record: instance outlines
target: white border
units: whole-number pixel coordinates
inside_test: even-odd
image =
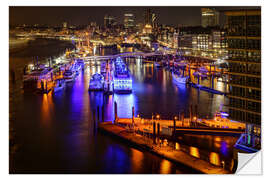
[[[48,177],[36,175],[29,176],[13,175],[8,175],[8,102],[9,104],[8,97],[8,46],[8,6],[76,6],[149,6],[223,6],[262,6],[262,65],[263,63],[262,70],[262,111],[263,143],[262,147],[264,152],[263,157],[265,163],[270,160],[268,151],[268,147],[269,136],[267,132],[270,126],[269,124],[270,118],[266,112],[269,108],[268,104],[270,99],[268,90],[269,86],[268,77],[270,77],[269,71],[270,65],[270,58],[267,52],[270,47],[268,42],[270,30],[269,28],[270,14],[269,1],[265,0],[222,0],[194,0],[182,1],[168,0],[140,1],[134,1],[130,2],[125,0],[118,1],[114,0],[101,0],[95,1],[91,0],[8,0],[1,4],[1,25],[2,23],[1,32],[1,64],[1,84],[2,88],[0,90],[1,108],[2,121],[0,130],[1,146],[0,170],[2,179],[6,178],[45,179],[53,177],[54,178],[60,178],[71,179],[78,178],[87,179],[91,178],[122,179],[131,179],[129,180],[140,178],[150,179],[155,178],[159,179],[170,178],[192,178],[214,179],[219,178],[243,178],[247,179],[252,178],[265,178],[269,171],[265,170],[264,175],[266,176],[239,176],[235,175],[223,176],[210,176],[170,175],[168,178],[161,175],[149,176],[145,175],[141,176],[134,176],[130,175],[126,176],[120,175],[108,175],[104,176],[93,175],[89,176],[71,175],[72,176],[53,175]]]

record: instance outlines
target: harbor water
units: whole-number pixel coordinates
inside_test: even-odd
[[[135,109],[135,114],[150,119],[153,113],[158,113],[163,119],[171,119],[180,112],[184,111],[187,117],[189,105],[198,105],[199,117],[212,117],[219,108],[221,103],[226,103],[224,96],[211,94],[183,85],[177,85],[172,81],[171,72],[164,69],[157,69],[151,64],[143,64],[140,59],[126,59],[133,81],[133,94],[116,94],[109,96],[104,96],[102,92],[88,92],[88,86],[91,75],[101,70],[99,65],[87,65],[84,71],[80,73],[74,82],[68,85],[63,92],[44,94],[24,94],[21,88],[22,80],[19,75],[22,71],[24,64],[31,62],[32,57],[41,54],[45,57],[54,56],[62,54],[65,48],[60,47],[72,48],[72,43],[55,42],[49,45],[44,39],[40,48],[36,50],[36,46],[27,46],[18,54],[10,54],[10,68],[16,72],[16,82],[10,82],[10,158],[10,173],[89,173],[100,174],[107,173],[111,174],[120,173],[199,173],[183,165],[178,165],[149,153],[130,147],[114,138],[94,131],[92,111],[104,104],[105,110],[105,121],[114,120],[114,100],[118,105],[118,117],[131,117],[133,105]],[[220,159],[232,160],[233,145],[238,137],[220,136],[204,136],[190,135],[182,137],[183,142],[202,151],[215,152]],[[112,53],[107,50],[100,50],[101,54]],[[34,41],[37,45],[42,42]]]

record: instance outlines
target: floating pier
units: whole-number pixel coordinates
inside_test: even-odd
[[[179,164],[187,166],[199,172],[207,174],[229,174],[233,173],[229,171],[217,166],[213,165],[212,164],[208,162],[192,156],[182,151],[170,148],[171,147],[161,145],[159,142],[156,142],[156,134],[153,135],[152,138],[147,138],[137,133],[131,128],[130,129],[122,127],[112,123],[113,122],[102,122],[104,123],[99,123],[98,128],[100,131],[114,136],[124,141],[130,145],[135,147],[139,149],[146,150],[152,153],[169,160],[177,164]]]
[[[222,95],[226,95],[226,93],[213,89],[208,87],[197,84],[190,82],[189,84],[193,87],[198,89],[201,90],[211,93],[216,94]]]

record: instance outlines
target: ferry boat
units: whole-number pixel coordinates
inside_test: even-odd
[[[74,71],[70,70],[66,70],[63,74],[63,76],[65,80],[65,82],[71,82],[75,79],[75,75]]]
[[[97,73],[95,73],[91,78],[89,84],[89,91],[102,91],[104,87],[104,78],[101,74]]]
[[[172,72],[172,77],[175,82],[182,84],[186,84],[188,82],[189,78],[189,76],[185,76],[181,75],[176,72]]]
[[[65,87],[65,79],[57,79],[55,82],[54,93],[55,93],[64,89]]]
[[[119,93],[131,93],[132,91],[132,79],[129,71],[127,67],[123,61],[120,57],[118,57],[115,62],[115,69],[113,79],[113,84],[114,92]]]
[[[53,82],[53,68],[46,68],[42,66],[42,67],[40,66],[39,68],[31,70],[26,74],[23,77],[23,88],[25,92],[30,91],[40,90],[43,93],[48,93],[51,89]]]

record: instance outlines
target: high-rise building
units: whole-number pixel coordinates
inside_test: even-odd
[[[144,25],[151,25],[152,23],[151,24],[152,18],[152,14],[150,9],[146,9],[144,16]]]
[[[62,24],[64,29],[68,28],[67,27],[67,22],[63,22],[63,24]]]
[[[259,125],[261,124],[261,10],[233,10],[231,11],[226,11],[228,32],[227,33],[228,49],[229,75],[229,79],[230,91],[228,95],[229,99],[229,112],[231,119]]]
[[[116,24],[115,18],[114,17],[109,15],[105,15],[104,18],[104,26],[105,28],[109,28]]]
[[[201,8],[201,26],[204,27],[211,26],[215,26],[219,25],[219,11],[218,13],[215,9],[205,8]]]
[[[157,28],[157,15],[154,13],[150,14],[152,15],[151,20],[151,24],[153,28]]]
[[[135,26],[134,19],[134,15],[130,13],[126,13],[125,15],[124,13],[124,27],[128,29],[131,28],[133,28]]]

